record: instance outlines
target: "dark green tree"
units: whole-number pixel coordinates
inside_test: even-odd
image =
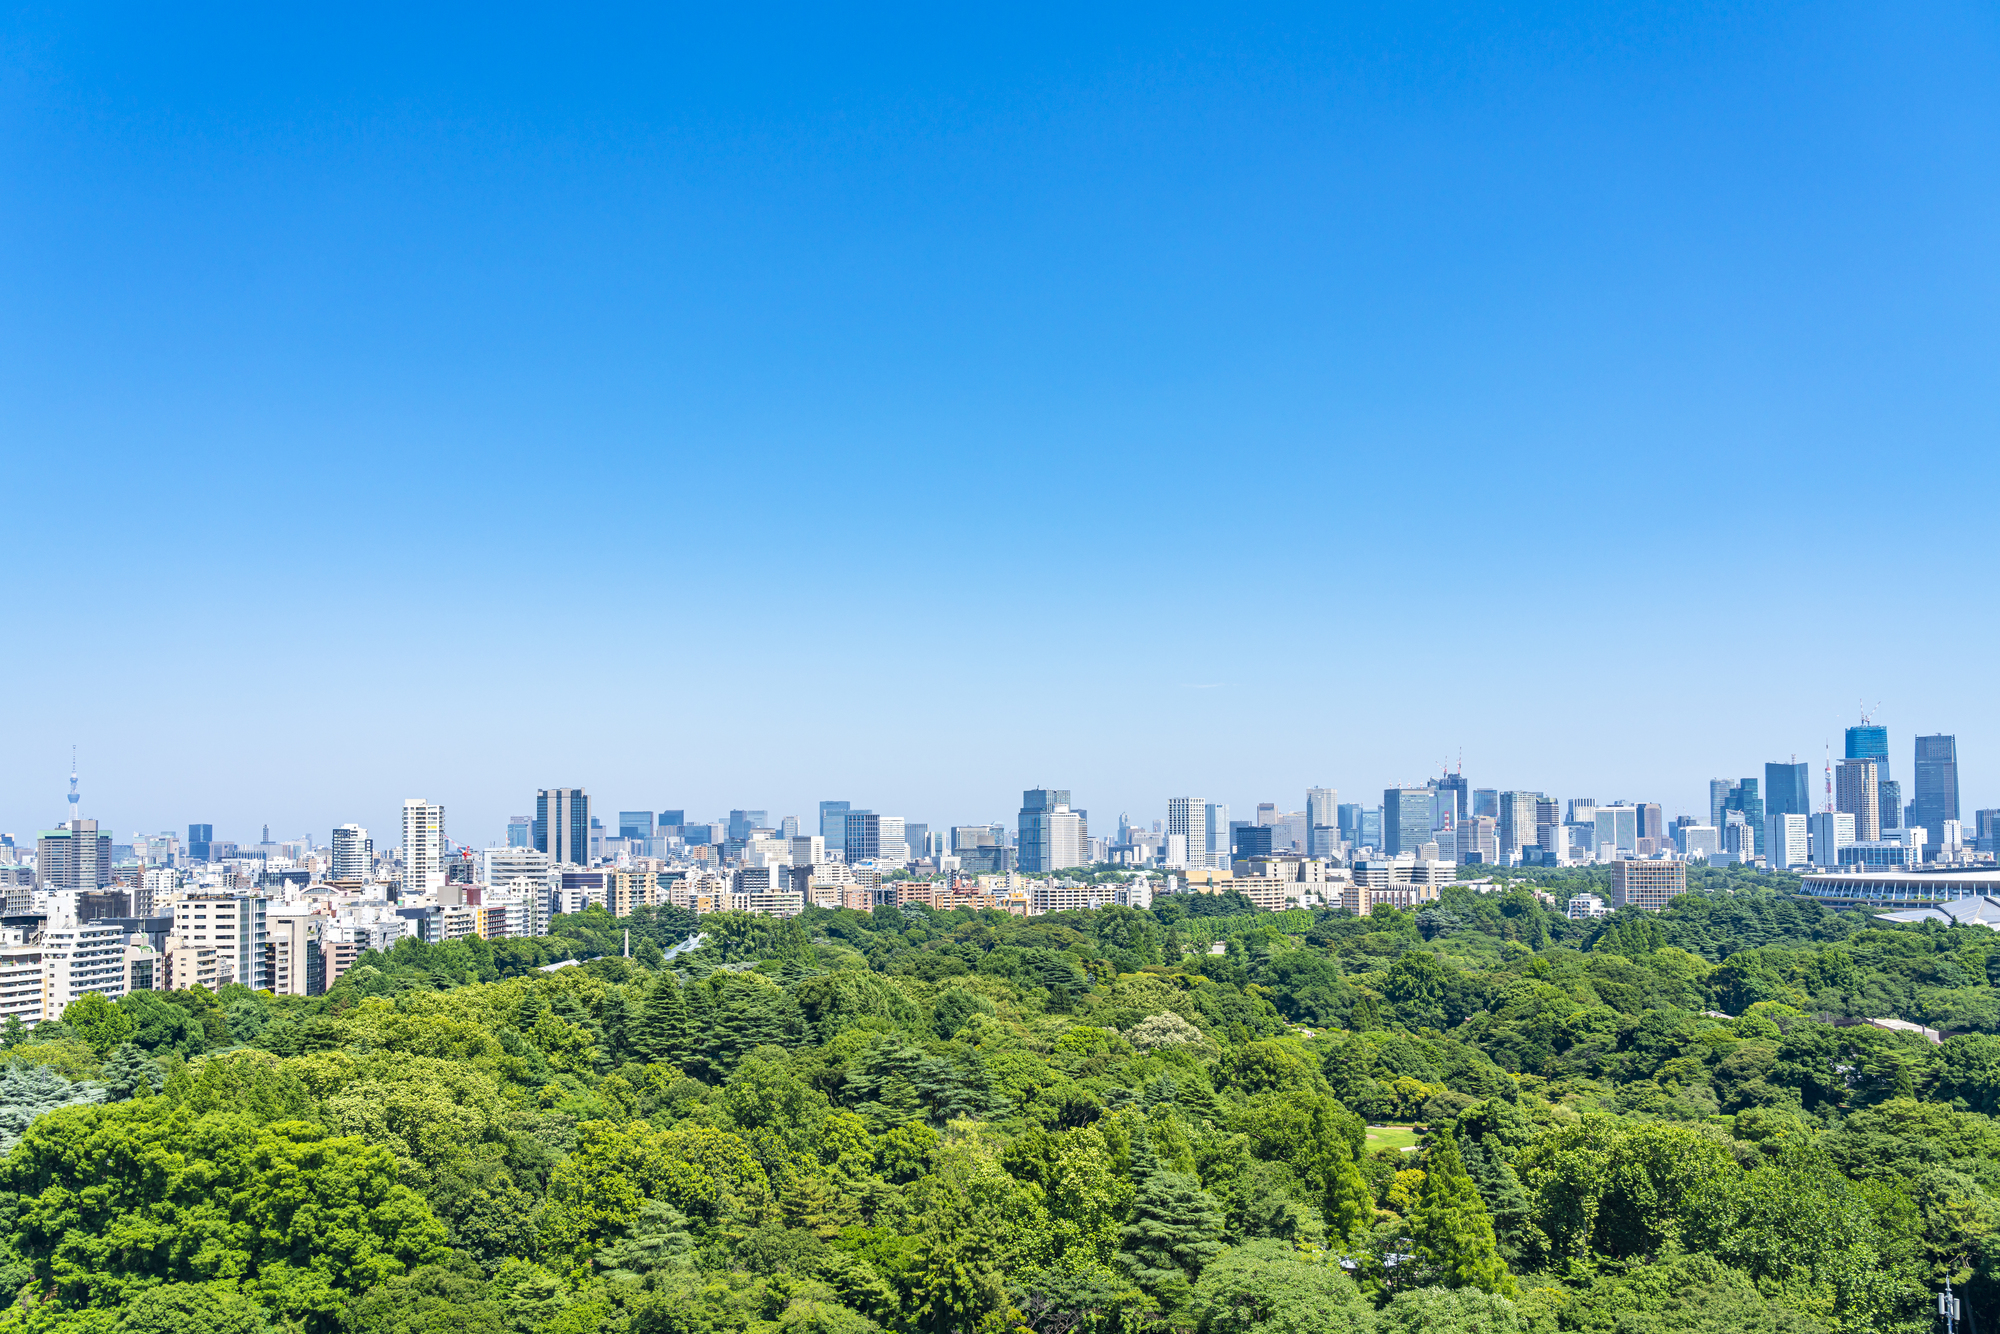
[[[99,1076],[104,1084],[109,1101],[122,1101],[158,1093],[162,1077],[158,1068],[134,1043],[126,1042],[113,1049]]]
[[[1176,1172],[1156,1172],[1143,1184],[1132,1204],[1130,1218],[1121,1232],[1118,1258],[1141,1286],[1156,1292],[1170,1289],[1178,1292],[1198,1278],[1204,1266],[1223,1249],[1219,1239],[1225,1220],[1215,1198],[1203,1190],[1197,1178]]]
[[[1491,1219],[1475,1185],[1467,1172],[1450,1131],[1440,1130],[1425,1158],[1425,1178],[1410,1220],[1410,1235],[1419,1259],[1437,1282],[1446,1287],[1471,1287],[1512,1297],[1515,1290],[1514,1280],[1498,1254]]]
[[[686,1059],[688,1016],[686,1003],[678,983],[670,974],[657,980],[628,1030],[627,1039],[633,1058],[645,1062],[681,1063]]]

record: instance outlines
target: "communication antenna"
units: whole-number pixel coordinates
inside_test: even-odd
[[[80,796],[78,788],[78,780],[76,756],[76,748],[73,744],[72,769],[69,782],[69,791],[67,795],[70,819],[75,821],[79,816],[79,808]]]
[[[1832,814],[1834,810],[1833,799],[1833,787],[1831,775],[1830,750],[1830,741],[1826,745],[1825,774],[1825,805],[1824,809],[1827,814]]]

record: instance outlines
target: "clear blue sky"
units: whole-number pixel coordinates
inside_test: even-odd
[[[82,748],[87,809],[126,833],[207,820],[238,840],[364,821],[388,844],[403,796],[444,801],[455,838],[481,844],[543,784],[584,783],[601,806],[807,812],[824,796],[936,823],[1011,817],[1025,785],[1069,786],[1100,829],[1182,793],[1294,807],[1315,782],[1365,802],[1459,754],[1473,783],[1705,808],[1705,780],[1819,748],[1878,699],[1904,780],[1915,731],[1959,734],[1966,810],[2000,803],[1992,574],[2000,208],[2000,24],[1990,6],[1918,6],[1023,8],[706,7],[583,16],[574,8],[10,6],[0,36],[0,396],[11,617],[0,827],[22,833],[60,818],[71,743]]]

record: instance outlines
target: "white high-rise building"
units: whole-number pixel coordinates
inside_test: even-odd
[[[1810,817],[1811,860],[1814,865],[1825,868],[1840,866],[1839,850],[1856,844],[1856,816],[1851,812],[1836,811],[1816,813]]]
[[[364,827],[350,823],[335,828],[332,832],[328,879],[347,882],[365,883],[371,875],[373,862],[372,841]]]
[[[1810,833],[1808,816],[1801,813],[1767,814],[1765,852],[1768,867],[1774,871],[1810,864]]]
[[[828,862],[825,837],[818,835],[797,835],[790,839],[790,861],[793,866],[817,866]]]
[[[553,863],[550,855],[532,848],[507,846],[486,848],[480,853],[479,881],[495,891],[519,888],[539,892],[545,902],[553,874]]]
[[[403,803],[402,823],[403,891],[405,895],[430,894],[441,890],[446,882],[447,852],[445,829],[445,811],[443,807],[420,798],[411,798]]]
[[[1208,835],[1207,803],[1199,797],[1176,797],[1169,798],[1166,831],[1169,842],[1177,835],[1181,837],[1179,864],[1169,860],[1168,865],[1207,865]]]
[[[900,865],[912,860],[906,836],[905,816],[880,816],[879,828],[880,832],[878,859],[886,863]]]

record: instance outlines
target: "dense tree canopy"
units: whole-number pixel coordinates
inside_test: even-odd
[[[325,997],[278,998],[237,987],[79,1000],[60,1021],[0,1034],[0,1331],[450,1334],[986,1334],[1735,1331],[1804,1334],[1918,1331],[1947,1276],[1982,1324],[2000,1315],[2000,935],[1979,928],[1891,927],[1793,898],[1784,879],[1710,872],[1668,910],[1573,923],[1544,900],[1602,884],[1579,870],[1450,891],[1420,911],[1266,913],[1209,896],[1035,918],[919,908],[808,912],[797,919],[583,912],[537,940],[405,943],[361,959]],[[1865,1023],[1890,1016],[1943,1030],[1943,1042]],[[703,947],[664,957],[699,926]]]

